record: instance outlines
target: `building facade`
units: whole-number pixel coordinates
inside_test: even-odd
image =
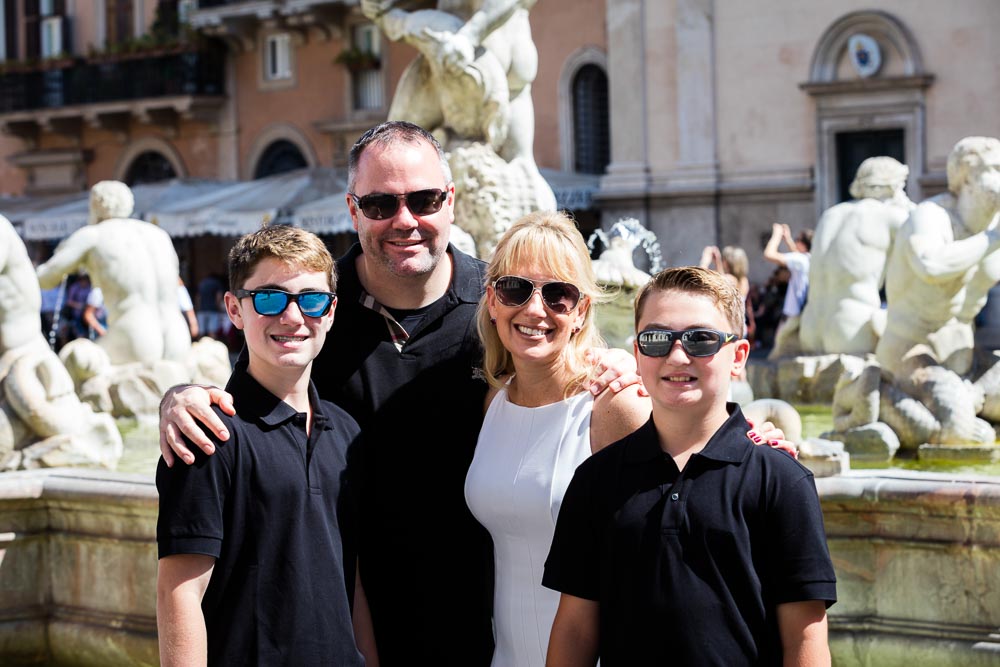
[[[612,159],[598,195],[605,220],[633,214],[659,235],[666,264],[694,263],[707,243],[742,245],[751,257],[751,280],[763,281],[770,269],[759,257],[773,221],[790,224],[794,232],[814,225],[821,211],[843,199],[858,163],[871,155],[890,154],[909,166],[908,195],[916,202],[945,189],[945,160],[956,140],[969,135],[1000,136],[1000,44],[994,37],[1000,25],[1000,4],[991,0],[964,0],[943,4],[928,0],[839,1],[763,0],[751,3],[722,0],[608,0],[607,26],[611,105]]]

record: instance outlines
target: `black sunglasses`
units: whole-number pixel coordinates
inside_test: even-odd
[[[387,219],[396,215],[403,200],[411,214],[418,216],[429,215],[440,211],[448,195],[448,191],[440,189],[427,189],[401,194],[375,193],[358,197],[355,193],[348,193],[353,199],[356,205],[367,218],[377,220]]]
[[[555,313],[562,314],[572,311],[580,301],[581,295],[579,288],[567,282],[556,281],[540,283],[518,276],[502,276],[494,281],[492,285],[498,300],[501,304],[511,307],[518,307],[524,305],[537,290],[540,294],[544,305]]]
[[[333,292],[309,291],[294,294],[275,289],[247,290],[240,289],[234,291],[235,296],[239,299],[251,296],[254,309],[261,316],[274,316],[282,314],[291,302],[295,302],[303,315],[314,318],[322,317],[327,314],[332,306],[336,301],[336,296]]]
[[[727,333],[705,328],[697,328],[682,331],[655,329],[646,330],[639,333],[636,339],[639,351],[645,356],[654,357],[664,357],[670,354],[675,341],[680,340],[681,345],[686,354],[692,357],[708,357],[714,355],[726,344],[741,338],[737,334]]]

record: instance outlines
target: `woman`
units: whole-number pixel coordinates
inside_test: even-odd
[[[466,479],[466,499],[474,515],[490,532],[494,541],[496,568],[494,611],[496,638],[493,666],[543,666],[550,630],[560,595],[541,586],[542,569],[549,548],[561,500],[577,465],[596,451],[634,431],[650,417],[650,401],[638,395],[639,385],[630,386],[618,393],[606,392],[595,398],[586,389],[593,365],[584,358],[588,349],[605,346],[595,326],[592,306],[604,297],[595,279],[588,251],[580,233],[564,214],[538,211],[517,221],[499,241],[487,271],[487,290],[478,312],[478,328],[484,347],[484,374],[492,387],[486,399],[486,414],[472,465]]]

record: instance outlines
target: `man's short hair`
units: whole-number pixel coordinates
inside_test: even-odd
[[[299,228],[283,225],[270,225],[245,235],[239,239],[231,250],[228,257],[229,285],[231,291],[242,289],[258,264],[265,258],[273,257],[288,266],[310,272],[325,273],[330,291],[336,291],[336,274],[332,257],[322,240],[314,234]]]
[[[362,154],[369,145],[375,144],[383,148],[403,143],[417,144],[424,141],[430,144],[438,154],[443,176],[446,183],[450,183],[452,179],[451,170],[442,147],[432,134],[418,125],[404,121],[387,121],[369,129],[358,139],[351,149],[348,158],[348,192],[354,192],[358,166]]]
[[[729,322],[731,328],[729,332],[743,335],[745,320],[745,307],[743,299],[736,286],[722,274],[715,271],[694,266],[687,266],[666,269],[658,273],[644,286],[640,290],[635,299],[635,327],[637,332],[646,301],[652,293],[674,291],[703,296],[709,298]]]
[[[947,182],[949,191],[957,195],[972,173],[987,164],[986,155],[993,153],[991,165],[1000,160],[1000,140],[991,137],[971,136],[962,139],[954,146],[948,157],[947,164]]]

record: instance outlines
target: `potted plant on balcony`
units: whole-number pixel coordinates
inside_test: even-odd
[[[340,52],[334,59],[334,63],[342,65],[349,71],[353,73],[368,70],[378,69],[380,66],[380,58],[375,53],[352,46]]]

